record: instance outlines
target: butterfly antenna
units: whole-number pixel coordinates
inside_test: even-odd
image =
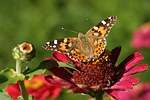
[[[62,30],[69,31],[69,32],[78,33],[78,32],[72,30],[66,29],[62,27]]]

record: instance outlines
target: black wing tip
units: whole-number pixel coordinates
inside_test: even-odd
[[[42,48],[47,49],[47,47],[45,43],[43,46],[42,44]]]
[[[50,50],[49,45],[48,46],[47,42],[41,46],[43,47],[43,48],[47,50]]]
[[[111,20],[115,21],[117,20],[117,16],[112,16],[108,17],[108,19],[113,19]]]

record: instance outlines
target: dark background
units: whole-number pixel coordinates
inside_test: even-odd
[[[46,41],[67,37],[76,37],[77,33],[70,32],[60,29],[63,27],[67,29],[79,32],[86,33],[89,29],[102,20],[106,19],[108,17],[113,15],[118,17],[118,19],[107,38],[108,43],[106,48],[110,50],[118,46],[122,46],[122,51],[117,64],[118,64],[126,57],[132,53],[139,50],[133,49],[131,45],[133,31],[146,22],[150,21],[150,0],[108,0],[103,1],[101,0],[42,0],[0,0],[0,68],[1,70],[6,67],[10,67],[15,68],[15,62],[12,57],[11,52],[12,54],[12,48],[19,42],[26,41],[35,45],[36,51],[36,58],[31,61],[28,65],[32,68],[37,67],[42,60],[50,56],[50,51],[47,51],[41,47]],[[76,94],[70,94],[63,92],[57,100],[85,100],[89,96],[85,96]],[[149,48],[140,50],[140,51],[146,58],[141,62],[150,65],[150,57]],[[135,76],[140,77],[142,82],[150,82],[149,78],[149,74],[150,70],[149,70]]]

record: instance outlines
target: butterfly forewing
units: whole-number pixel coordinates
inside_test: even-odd
[[[59,39],[52,41],[46,42],[43,46],[43,48],[47,49],[45,50],[50,50],[59,51],[63,53],[69,53],[71,49],[75,46],[75,40],[77,39],[71,38],[65,38],[63,39]]]
[[[84,54],[85,53],[81,50],[81,46],[80,43],[77,38],[63,38],[65,39],[60,39],[52,41],[46,42],[43,46],[43,48],[47,49],[45,50],[49,50],[58,51],[66,54],[72,59],[78,61],[83,61],[85,62],[90,60],[88,56]]]
[[[113,16],[109,17],[106,19],[102,21],[90,29],[86,34],[88,36],[92,37],[96,37],[105,38],[110,31],[110,30],[113,26],[117,19],[117,17],[116,16]]]
[[[93,58],[95,58],[99,57],[100,54],[103,53],[104,49],[105,51],[105,47],[107,43],[105,38],[108,34],[110,30],[113,26],[117,19],[117,18],[116,16],[112,16],[110,17],[109,17],[106,19],[102,21],[90,29],[86,34],[86,36],[90,38],[90,40],[94,40],[95,41],[91,41],[93,48]]]

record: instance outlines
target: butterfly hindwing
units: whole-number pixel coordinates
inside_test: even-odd
[[[93,57],[94,59],[99,57],[102,52],[103,54],[103,52],[105,49],[105,47],[107,43],[106,44],[106,39],[104,38],[95,38],[94,41],[91,41],[93,45],[92,44],[93,52]]]
[[[69,57],[77,61],[87,62],[91,60],[90,57],[91,56],[86,55],[82,48],[81,44],[79,41],[76,46],[73,48],[72,49],[69,54]]]

